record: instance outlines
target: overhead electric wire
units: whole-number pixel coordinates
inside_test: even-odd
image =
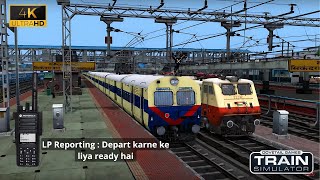
[[[312,14],[320,12],[320,10],[316,10],[318,11],[313,11],[308,13],[302,14],[295,16],[289,18],[294,18],[303,16]],[[220,36],[224,35],[227,33],[223,33],[221,34],[220,34],[212,36],[206,38],[198,39],[200,40],[199,41],[209,39]],[[246,28],[246,30],[256,28],[263,26],[263,23],[262,25],[260,24],[261,25],[257,25],[247,28]],[[266,23],[268,24],[272,24],[277,23],[282,21],[283,20],[279,20],[277,21]],[[238,30],[230,32],[233,33],[245,30],[245,29],[240,29]],[[177,44],[172,47],[183,45],[184,44]],[[198,40],[193,41],[189,42],[190,43],[197,42]]]
[[[236,5],[241,3],[244,1],[237,3],[221,8],[213,11],[214,12],[220,11],[221,10],[226,9],[234,5]],[[159,31],[167,29],[165,28],[161,28],[163,29],[156,30],[145,34],[145,35],[152,34]],[[173,25],[174,26],[180,25],[184,23],[189,22],[189,20],[185,20],[185,21],[180,22]],[[206,23],[207,22],[200,22],[200,23],[193,25],[192,26],[192,27]],[[184,28],[180,29],[183,30],[184,30]],[[192,15],[195,16],[197,15]],[[211,15],[210,17],[212,17]]]
[[[309,39],[310,39],[306,30],[306,27],[304,27],[305,34],[306,34]],[[301,12],[299,6],[297,4],[297,7],[300,15]]]
[[[268,3],[270,4],[279,5],[283,5],[283,6],[287,5],[291,5],[289,4],[279,3],[273,2],[275,3]],[[255,1],[250,1],[252,2],[247,2],[251,4],[256,4],[261,3],[263,2]],[[235,1],[225,0],[227,1],[221,0],[216,0],[218,1],[231,2],[238,2],[240,1]]]
[[[202,22],[189,26],[185,27],[178,30],[179,31],[194,27],[205,23],[207,22]],[[254,8],[265,4],[271,2],[275,0],[270,0],[265,2],[264,2],[254,6],[247,8],[246,9],[246,10]],[[221,8],[213,12],[215,12],[230,7],[232,8],[232,6],[239,4],[245,1],[241,1],[241,2],[227,6],[223,8]],[[167,34],[163,34],[149,38],[146,38],[144,41],[160,37],[164,36]],[[145,34],[143,35],[147,37],[147,35],[152,33],[166,29],[167,28],[163,28],[158,30],[156,30]],[[180,23],[174,25],[176,25],[181,24],[185,22],[188,22],[188,20],[186,21],[184,21]],[[232,19],[232,15],[237,14],[235,13],[227,16],[231,16]],[[200,41],[198,38],[196,39]],[[210,16],[211,17],[214,15]]]
[[[183,30],[197,26],[208,22],[201,22],[196,24],[195,24],[191,26],[186,27],[179,30]],[[243,1],[233,5],[228,6],[224,8],[223,9],[225,9],[229,7],[232,8],[232,6],[236,5],[245,1],[246,0],[243,0]],[[227,17],[231,16],[232,19],[232,14],[233,15],[237,13],[232,13],[227,16],[225,17]],[[255,6],[256,7],[264,4],[266,3],[262,3]],[[255,7],[248,7],[250,8],[246,8],[246,10],[254,8]],[[266,1],[268,2],[275,1],[273,0],[268,0],[270,1]],[[220,9],[216,11],[222,10],[222,9]],[[210,16],[211,17],[214,15]]]

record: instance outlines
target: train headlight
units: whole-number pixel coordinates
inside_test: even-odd
[[[174,86],[176,86],[179,82],[180,81],[176,78],[174,78],[170,80],[170,84]]]

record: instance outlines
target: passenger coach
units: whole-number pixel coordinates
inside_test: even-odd
[[[85,74],[88,79],[103,92],[142,125],[155,135],[167,138],[187,138],[194,135],[200,131],[201,109],[200,87],[196,82],[189,77],[160,76],[148,75],[141,75],[133,74],[121,75],[99,72],[90,72]]]

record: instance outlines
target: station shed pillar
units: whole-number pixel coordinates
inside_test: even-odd
[[[230,22],[221,22],[221,26],[225,28],[227,31],[226,35],[227,39],[226,45],[227,55],[227,62],[229,62],[230,61],[231,53],[230,45],[231,41],[231,36],[233,36],[236,34],[233,32],[231,32],[232,28],[235,27],[239,27],[242,25],[237,21],[232,21]]]
[[[164,23],[166,26],[166,58],[168,63],[171,63],[172,55],[173,38],[173,31],[174,31],[172,27],[177,21],[176,19],[168,18],[157,18],[156,20],[155,18],[155,23]]]
[[[263,70],[262,73],[263,73],[262,80],[265,81],[269,81],[270,79],[270,70]]]
[[[260,91],[260,94],[274,94],[275,92],[274,90],[270,89],[270,83],[269,85],[270,75],[270,71],[268,68],[267,70],[263,70],[262,73],[263,73],[262,78],[263,87],[262,88]]]
[[[309,72],[303,72],[303,80],[305,81],[309,81],[310,80],[310,76]]]
[[[273,44],[274,30],[279,29],[284,27],[284,24],[282,23],[276,23],[278,24],[273,23],[271,24],[265,24],[264,27],[265,28],[269,31],[269,34],[267,39],[268,47],[269,51],[272,51],[273,48],[278,46],[273,46]]]

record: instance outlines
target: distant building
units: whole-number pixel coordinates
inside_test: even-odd
[[[320,59],[320,46],[315,46],[317,47],[311,47],[303,49],[303,51],[295,52],[293,54],[293,58],[296,59]]]

